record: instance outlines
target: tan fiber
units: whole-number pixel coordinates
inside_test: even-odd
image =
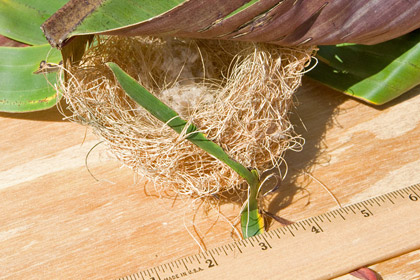
[[[106,62],[115,62],[151,92],[176,111],[184,119],[194,124],[212,140],[218,144],[234,159],[249,168],[255,168],[262,172],[268,169],[280,167],[285,150],[299,148],[300,144],[288,119],[288,115],[294,92],[301,82],[302,72],[309,62],[314,51],[313,47],[286,48],[273,45],[223,41],[187,40],[173,38],[105,37],[99,39],[85,54],[80,65],[68,69],[71,74],[68,82],[60,86],[73,114],[72,119],[92,127],[95,133],[105,142],[116,157],[127,166],[154,182],[157,189],[195,196],[213,195],[221,191],[239,187],[243,180],[226,165],[195,146],[133,102],[120,88]]]

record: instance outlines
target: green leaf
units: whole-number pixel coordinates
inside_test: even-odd
[[[140,1],[136,0],[126,0],[124,1],[104,1],[99,8],[83,21],[84,22],[75,29],[71,34],[83,34],[119,28],[148,20],[156,16],[164,13],[172,9],[186,0],[144,0]]]
[[[47,43],[45,36],[40,28],[43,22],[67,2],[67,0],[0,0],[0,34],[21,42],[32,45],[38,45]]]
[[[58,63],[61,59],[61,55],[59,51],[52,49],[50,45],[46,44],[41,46],[19,48],[7,47],[0,47],[0,111],[13,112],[26,112],[46,109],[54,106],[60,98],[54,89],[49,83],[54,84],[56,80],[57,73],[36,74],[32,73],[37,70],[42,60],[46,60],[52,63]]]
[[[246,238],[260,234],[264,232],[264,223],[263,218],[260,214],[258,209],[253,209],[255,210],[250,210],[242,211],[241,214],[241,226],[243,237]]]
[[[332,88],[340,91],[373,104],[380,105],[385,103],[397,97],[406,92],[420,83],[420,29],[404,36],[380,44],[368,46],[364,45],[348,44],[337,46],[321,46],[318,53],[319,63],[313,70],[307,73],[308,76],[321,82]]]
[[[185,120],[181,119],[177,113],[148,91],[135,80],[127,74],[115,63],[108,63],[108,65],[113,72],[123,89],[130,97],[154,116],[161,121],[165,123],[180,134],[185,130],[186,139],[221,161],[228,165],[247,181],[250,186],[257,185],[258,183],[258,178],[250,171],[239,163],[230,158],[228,154],[217,144],[207,139],[203,133],[199,132],[194,124],[188,124]]]
[[[249,188],[248,199],[245,204],[241,212],[241,227],[244,238],[247,238],[264,232],[264,220],[259,211],[258,206],[258,199],[259,191],[260,183]],[[251,171],[257,179],[259,177],[256,170]]]
[[[180,134],[185,133],[186,139],[190,141],[200,148],[229,166],[248,182],[250,194],[247,202],[241,213],[241,224],[245,238],[263,232],[263,220],[259,214],[258,209],[259,176],[256,170],[250,171],[239,163],[230,158],[220,146],[206,138],[204,134],[198,131],[196,127],[192,124],[188,124],[185,120],[181,119],[177,113],[148,91],[135,80],[123,71],[119,66],[114,63],[108,63],[108,65],[113,72],[118,81],[124,90],[130,97],[154,116],[161,121],[165,123]]]

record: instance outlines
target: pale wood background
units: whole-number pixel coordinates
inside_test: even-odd
[[[199,247],[188,232],[197,239],[201,239],[209,249],[237,239],[230,226],[213,208],[206,211],[196,203],[196,210],[186,201],[157,198],[150,186],[146,187],[143,181],[129,170],[123,167],[106,152],[104,145],[100,145],[92,151],[88,159],[88,165],[98,182],[88,173],[85,163],[86,154],[98,141],[91,131],[77,124],[64,121],[55,108],[44,112],[14,115],[0,112],[0,279],[110,279],[124,276],[157,264],[199,252]],[[420,88],[415,89],[386,106],[371,107],[305,79],[304,85],[296,95],[299,104],[293,112],[293,122],[306,141],[302,153],[288,152],[289,173],[281,187],[271,198],[266,210],[291,220],[297,220],[322,213],[337,207],[334,201],[318,183],[305,174],[310,173],[329,187],[342,204],[352,203],[412,184],[420,183]],[[420,279],[420,250],[371,266],[386,279]],[[239,205],[225,204],[219,209],[228,220],[234,220],[239,211]],[[356,279],[346,274],[338,279]],[[273,223],[271,229],[281,226]],[[375,229],[362,229],[373,233]]]

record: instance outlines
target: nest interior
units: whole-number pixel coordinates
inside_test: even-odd
[[[289,149],[298,149],[301,144],[288,119],[288,114],[293,102],[293,93],[300,84],[303,71],[310,61],[315,47],[302,46],[293,48],[257,43],[210,40],[187,40],[175,38],[129,37],[108,36],[96,39],[94,44],[86,51],[80,63],[67,68],[69,79],[61,84],[60,88],[73,114],[70,118],[85,125],[89,125],[100,138],[105,141],[112,152],[122,163],[154,182],[159,191],[170,190],[176,193],[202,197],[237,188],[244,180],[229,167],[194,145],[132,101],[124,92],[105,63],[113,61],[152,93],[173,109],[184,119],[194,124],[211,140],[218,144],[234,159],[247,167],[262,171],[280,166],[284,152]]]

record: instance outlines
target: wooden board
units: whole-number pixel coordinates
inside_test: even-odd
[[[85,158],[89,150],[99,141],[91,132],[80,125],[61,120],[60,114],[55,109],[42,112],[15,115],[0,113],[0,164],[0,279],[112,279],[183,256],[199,252],[199,247],[192,237],[203,242],[209,248],[221,245],[238,238],[226,220],[236,220],[240,205],[226,204],[219,206],[223,216],[217,214],[217,209],[203,209],[197,202],[194,210],[187,201],[156,198],[152,187],[108,155],[103,143],[93,150],[87,160],[90,171],[99,181],[90,175],[85,165]],[[304,87],[297,93],[298,107],[293,112],[293,122],[306,141],[303,152],[287,152],[289,172],[280,189],[271,197],[266,210],[290,220],[296,220],[319,214],[337,207],[333,199],[308,173],[324,183],[332,191],[342,204],[352,203],[402,187],[420,182],[420,88],[416,88],[389,105],[377,108],[371,107],[305,79]],[[371,266],[386,279],[420,279],[420,250]],[[351,276],[344,275],[337,279],[355,279]],[[279,224],[272,223],[270,229],[277,228]],[[375,229],[362,229],[369,232]]]

